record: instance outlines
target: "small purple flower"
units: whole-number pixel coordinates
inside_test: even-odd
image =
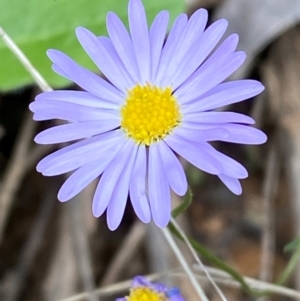
[[[185,300],[180,293],[179,289],[174,287],[175,288],[168,289],[164,284],[160,283],[152,283],[142,276],[137,276],[132,280],[132,285],[129,296],[123,298],[119,298],[115,301],[185,301]]]
[[[181,196],[187,192],[187,183],[185,173],[176,155],[181,156],[201,170],[217,176],[234,194],[241,194],[242,189],[239,180],[248,177],[246,169],[239,163],[210,146],[210,141],[221,141],[244,144],[260,144],[266,142],[266,134],[250,126],[255,120],[239,113],[214,111],[215,109],[245,100],[262,92],[264,88],[260,82],[252,80],[223,81],[241,66],[246,57],[244,52],[236,50],[238,35],[232,34],[217,47],[227,27],[227,20],[219,20],[206,28],[208,15],[206,10],[200,8],[188,19],[186,14],[178,15],[165,42],[169,17],[168,11],[161,11],[148,29],[145,11],[141,0],[129,0],[128,11],[130,33],[115,13],[107,14],[107,29],[110,37],[98,37],[85,28],[80,27],[76,29],[77,38],[84,49],[106,77],[107,81],[80,66],[65,54],[57,50],[50,50],[46,53],[52,61],[54,71],[77,84],[86,91],[54,91],[40,94],[30,106],[36,120],[62,119],[70,122],[45,130],[36,136],[35,141],[41,144],[63,143],[76,140],[80,140],[49,155],[39,162],[36,169],[47,177],[74,171],[59,190],[58,197],[61,202],[70,200],[98,177],[102,175],[94,195],[92,209],[94,216],[100,217],[106,209],[108,226],[112,230],[117,228],[123,216],[128,194],[137,216],[147,224],[152,218],[158,226],[163,227],[169,223],[171,212],[171,200],[170,189]]]

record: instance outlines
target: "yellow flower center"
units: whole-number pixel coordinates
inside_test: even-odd
[[[127,298],[126,296],[127,301],[167,301],[167,300],[166,296],[162,293],[155,292],[155,291],[147,287],[137,287],[132,289],[131,288],[130,294]]]
[[[121,109],[121,126],[128,136],[135,140],[135,143],[149,145],[152,143],[164,138],[167,135],[180,123],[181,116],[177,99],[172,94],[172,89],[168,87],[163,89],[149,84],[143,86],[137,85],[129,91],[124,105]]]

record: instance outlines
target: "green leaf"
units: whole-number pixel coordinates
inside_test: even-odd
[[[241,275],[236,271],[220,259],[214,255],[211,251],[202,245],[192,238],[187,238],[196,252],[206,259],[212,264],[222,270],[228,273],[234,279],[240,283],[245,292],[249,293],[249,294],[257,297],[266,295],[269,292],[263,292],[255,290],[248,286]],[[189,186],[187,193],[183,198],[182,203],[175,208],[172,212],[172,216],[175,218],[189,207],[192,201],[193,194]],[[168,226],[170,230],[175,236],[183,241],[183,237],[181,235],[171,223]]]
[[[174,209],[172,211],[172,216],[175,218],[180,214],[185,211],[187,210],[191,203],[192,202],[193,194],[190,188],[189,186],[187,192],[183,198],[182,202]]]
[[[51,63],[45,53],[47,49],[51,48],[58,49],[71,56],[74,60],[93,71],[97,71],[96,67],[82,49],[75,36],[75,28],[78,26],[84,26],[91,30],[98,35],[107,35],[105,23],[106,15],[108,11],[113,11],[117,13],[123,21],[127,24],[127,0],[23,0],[0,0],[0,25],[17,44],[33,64],[41,73],[52,87],[58,88],[66,85],[68,81],[57,75],[51,70]],[[10,51],[6,47],[0,38],[0,90],[7,90],[16,88],[33,82],[30,76]],[[156,14],[161,10],[166,9],[170,11],[171,18],[172,22],[178,14],[184,10],[184,0],[143,0],[147,13],[148,21],[152,22]]]
[[[222,270],[227,273],[235,280],[239,282],[243,290],[249,294],[256,297],[263,296],[264,296],[270,293],[267,291],[260,291],[252,289],[244,280],[242,276],[236,271],[228,265],[223,261],[217,257],[208,249],[199,243],[195,240],[191,238],[188,238],[188,239],[195,251],[208,261],[214,266]],[[175,236],[183,241],[183,238],[173,225],[170,223],[168,226],[170,230]]]
[[[299,261],[300,257],[300,238],[297,238],[284,247],[284,252],[293,252],[293,254],[284,270],[283,271],[279,276],[277,281],[276,282],[277,284],[282,285],[289,279],[293,272],[296,266]]]
[[[186,168],[185,168],[188,181],[191,187],[198,187],[203,183],[204,177],[204,173],[200,170],[191,164],[187,164]]]
[[[277,282],[276,280],[276,284],[281,285],[283,285],[289,279],[293,272],[296,266],[299,261],[300,257],[300,249],[298,249],[292,256],[287,265],[283,271],[279,276]]]
[[[289,243],[284,247],[284,252],[288,252],[293,251],[300,249],[300,238],[298,238]]]

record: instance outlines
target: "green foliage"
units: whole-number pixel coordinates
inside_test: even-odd
[[[293,272],[296,266],[299,261],[300,257],[300,238],[298,238],[296,239],[285,246],[284,251],[287,252],[293,252],[292,256],[289,261],[286,267],[282,273],[280,275],[277,282],[276,283],[280,285],[282,285],[289,279]]]
[[[187,192],[183,198],[182,202],[172,211],[172,216],[175,218],[180,214],[187,210],[191,203],[192,202],[193,194],[190,188],[191,187],[189,187]]]
[[[284,247],[284,252],[289,252],[298,251],[296,250],[300,249],[300,238],[298,238],[289,243]]]
[[[11,37],[18,45],[33,64],[41,73],[49,83],[52,86],[56,88],[64,86],[68,83],[65,79],[55,74],[51,69],[51,63],[45,53],[47,49],[51,48],[58,49],[66,53],[79,63],[94,71],[98,70],[95,66],[84,52],[76,39],[74,30],[78,26],[82,26],[86,27],[94,32],[98,35],[106,35],[105,19],[108,11],[113,11],[117,13],[123,21],[127,22],[127,0],[25,0],[0,0],[0,25]],[[5,46],[0,38],[0,90],[8,90],[32,83],[31,77]],[[151,22],[159,11],[165,9],[169,10],[172,22],[177,14],[183,11],[184,0],[142,0],[145,5],[149,22]]]
[[[207,260],[214,266],[222,270],[230,275],[234,279],[239,282],[244,291],[255,297],[266,295],[269,292],[263,292],[255,290],[248,286],[248,285],[240,274],[228,265],[223,261],[217,257],[208,249],[198,242],[192,238],[188,238],[191,245],[197,253]],[[172,216],[175,218],[183,212],[187,210],[191,203],[193,195],[191,190],[189,187],[188,191],[184,197],[182,203],[178,206],[172,211]],[[170,230],[175,236],[183,241],[183,237],[181,235],[171,223],[168,226]]]
[[[203,172],[191,164],[187,164],[186,168],[185,168],[188,181],[191,187],[199,187],[199,185],[201,185],[204,179],[204,175]]]
[[[191,238],[187,238],[196,252],[200,255],[207,260],[214,266],[227,273],[235,280],[239,282],[244,291],[253,296],[257,297],[267,295],[268,293],[267,291],[261,292],[263,291],[258,291],[253,289],[246,283],[241,275],[223,261],[214,255],[211,251],[195,240]],[[170,230],[175,236],[183,241],[183,237],[180,234],[171,223],[168,226]]]

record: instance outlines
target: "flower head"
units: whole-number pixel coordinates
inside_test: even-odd
[[[61,188],[58,194],[59,201],[68,201],[98,177],[102,175],[95,192],[92,206],[93,216],[100,217],[106,209],[109,229],[116,229],[122,219],[128,195],[139,218],[146,223],[153,219],[158,226],[163,227],[170,221],[171,207],[170,189],[181,196],[186,193],[187,183],[184,171],[176,155],[180,156],[205,172],[216,175],[234,193],[241,194],[241,186],[239,180],[247,177],[247,171],[241,164],[213,148],[209,141],[222,141],[245,144],[260,144],[266,141],[265,134],[249,125],[255,123],[251,117],[231,112],[215,112],[217,108],[245,100],[262,92],[264,88],[260,82],[252,80],[222,82],[243,64],[246,53],[236,50],[238,39],[237,34],[232,34],[217,47],[227,27],[227,20],[219,20],[206,28],[208,15],[205,9],[197,10],[189,20],[185,14],[178,15],[165,41],[169,16],[167,11],[159,12],[149,30],[142,0],[128,0],[129,32],[116,14],[110,12],[107,16],[107,29],[110,37],[98,37],[85,28],[76,28],[76,34],[80,44],[106,77],[107,81],[80,66],[62,52],[50,49],[47,53],[53,64],[53,70],[77,84],[85,91],[54,91],[40,94],[30,106],[36,120],[62,119],[70,122],[45,130],[36,136],[35,141],[41,144],[61,143],[80,140],[47,156],[38,163],[37,170],[48,177],[74,171]]]
[[[144,277],[140,276],[136,276],[132,281],[132,285],[129,296],[123,298],[119,298],[115,301],[185,301],[181,295],[179,289],[174,287],[175,288],[168,289],[164,284],[160,283],[152,283]]]

